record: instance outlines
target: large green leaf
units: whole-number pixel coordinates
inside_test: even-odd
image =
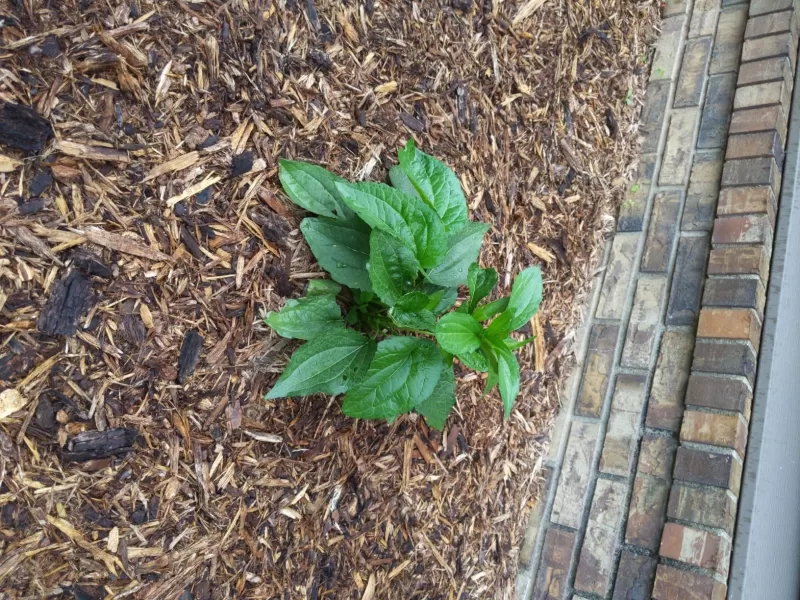
[[[452,307],[458,297],[458,290],[456,287],[448,288],[442,288],[427,282],[422,287],[423,292],[429,295],[431,299],[431,303],[426,307],[434,312],[437,316],[442,314]]]
[[[370,235],[370,259],[367,265],[371,284],[374,291],[386,305],[392,306],[411,288],[419,270],[420,266],[412,250],[401,241],[379,229],[374,229]]]
[[[539,267],[529,267],[518,274],[513,284],[507,310],[513,314],[511,325],[512,330],[518,329],[527,323],[537,311],[542,299],[542,282],[541,271]]]
[[[413,291],[406,294],[396,302],[396,307],[406,311],[417,311],[426,308],[432,309],[433,307],[429,305],[435,300],[424,293],[419,291]],[[432,306],[436,306],[437,300]]]
[[[432,311],[424,309],[413,311],[408,311],[395,306],[389,310],[389,314],[395,324],[402,328],[418,331],[433,331],[436,324],[436,318]]]
[[[424,416],[428,425],[440,431],[443,430],[446,420],[456,401],[455,394],[455,378],[452,365],[442,365],[442,369],[440,377],[433,391],[429,397],[418,405],[415,410]]]
[[[271,312],[266,315],[265,322],[284,338],[311,339],[322,333],[335,328],[344,328],[345,324],[340,309],[333,295],[316,295],[304,298],[288,300],[279,312]]]
[[[324,279],[315,279],[313,280],[309,280],[306,292],[306,296],[323,295],[331,295],[335,296],[341,292],[342,286],[330,280]]]
[[[509,297],[504,297],[491,302],[485,305],[479,307],[473,311],[473,317],[478,321],[485,321],[506,310],[509,303]]]
[[[422,199],[411,181],[399,165],[397,165],[390,168],[389,175],[390,180],[393,187],[407,194]]]
[[[460,229],[467,221],[468,216],[466,201],[460,182],[454,173],[442,162],[416,149],[414,140],[410,139],[404,148],[397,153],[401,168],[424,201],[434,209],[444,222],[447,232],[451,233]]]
[[[435,332],[436,338],[442,348],[448,352],[457,355],[473,351],[480,347],[483,328],[471,315],[455,312],[442,316],[436,325]]]
[[[471,369],[481,372],[488,372],[490,367],[486,357],[480,349],[477,350],[458,354],[457,357],[464,365]]]
[[[520,374],[519,365],[515,355],[504,343],[494,344],[492,345],[498,365],[497,375],[500,392],[504,407],[504,413],[505,419],[509,417],[520,388]]]
[[[371,287],[367,267],[369,256],[369,230],[361,227],[354,221],[343,221],[321,217],[317,218],[307,218],[302,221],[300,227],[304,236],[320,266],[328,272],[335,281],[348,287],[367,291],[371,291]]]
[[[413,250],[422,267],[430,268],[439,263],[445,252],[446,244],[444,226],[438,215],[421,200],[384,184],[363,182],[355,184],[338,183],[337,187],[346,203],[371,227],[383,230],[402,241]]]
[[[433,342],[419,338],[398,336],[385,339],[378,344],[377,352],[363,380],[346,394],[342,407],[343,412],[347,415],[356,418],[393,420],[398,416],[409,411],[429,397],[433,391],[441,375],[442,358],[439,350]]]
[[[469,267],[467,282],[470,294],[469,311],[471,314],[478,305],[480,301],[491,293],[498,281],[498,275],[495,269],[491,268],[482,268],[476,263],[472,263]]]
[[[447,251],[439,264],[428,273],[427,278],[432,283],[445,287],[454,287],[467,282],[469,266],[477,260],[484,235],[489,228],[487,224],[475,222],[468,222],[458,231],[450,236],[447,241]]]
[[[528,344],[535,340],[535,336],[531,336],[522,340],[516,340],[510,337],[504,340],[506,347],[513,351],[523,347]]]
[[[485,337],[497,343],[502,342],[512,330],[511,325],[513,316],[511,312],[507,310],[496,317],[489,325],[486,329]]]
[[[306,343],[294,352],[284,372],[275,385],[265,397],[269,399],[283,397],[304,396],[313,393],[339,394],[343,393],[363,377],[374,355],[376,346],[375,342],[350,329],[344,329],[326,332]]]
[[[346,220],[352,220],[355,216],[343,201],[339,192],[336,187],[336,183],[346,181],[321,167],[309,163],[280,159],[279,164],[279,178],[285,192],[294,203],[311,212],[331,218],[337,217]]]

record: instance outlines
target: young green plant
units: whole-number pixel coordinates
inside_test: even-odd
[[[368,182],[351,183],[314,164],[280,160],[279,180],[292,202],[317,216],[305,218],[299,226],[319,265],[329,273],[332,280],[310,280],[305,297],[287,301],[281,311],[267,313],[264,321],[282,337],[308,340],[293,353],[286,369],[265,398],[305,396],[313,393],[344,394],[342,412],[355,418],[392,420],[412,410],[422,414],[431,426],[441,430],[455,402],[454,359],[475,370],[487,373],[485,394],[498,385],[507,419],[519,392],[520,370],[514,351],[533,340],[515,340],[510,334],[524,326],[537,311],[542,298],[542,278],[538,266],[523,270],[513,283],[511,296],[488,301],[499,279],[493,268],[481,268],[476,262],[488,224],[469,221],[465,197],[458,178],[444,163],[418,150],[412,139],[398,153],[399,165],[389,170],[390,185]],[[458,286],[466,284],[470,297],[452,311],[458,296]]]

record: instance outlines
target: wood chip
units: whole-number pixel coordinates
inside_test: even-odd
[[[90,160],[106,161],[128,163],[132,161],[126,152],[113,149],[101,146],[93,146],[82,143],[60,140],[55,144],[55,149],[69,156]]]
[[[91,226],[81,233],[92,243],[114,250],[128,254],[156,261],[165,261],[170,262],[173,258],[161,252],[151,248],[140,241],[130,237],[111,233]]]
[[[556,257],[548,250],[529,241],[526,245],[535,255],[543,260],[548,263],[552,262]]]
[[[153,168],[142,181],[145,182],[152,180],[161,175],[185,169],[195,164],[200,159],[200,154],[195,150],[172,159]]]

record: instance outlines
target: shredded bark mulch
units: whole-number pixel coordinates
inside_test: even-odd
[[[405,1],[259,0],[199,1],[0,0],[0,390],[0,409],[17,410],[0,419],[0,589],[10,598],[265,599],[421,599],[512,598],[521,533],[540,484],[540,465],[559,400],[560,383],[571,364],[574,330],[602,240],[636,165],[637,124],[658,12],[655,1],[499,0]],[[538,263],[545,273],[545,302],[528,330],[538,341],[521,352],[522,394],[507,423],[497,392],[481,398],[482,379],[466,369],[458,370],[458,405],[442,434],[411,414],[392,424],[354,421],[340,414],[338,398],[313,397],[267,402],[262,399],[295,348],[262,325],[259,316],[297,295],[319,272],[298,230],[300,215],[277,186],[277,160],[283,157],[316,162],[348,178],[384,180],[398,148],[412,135],[421,149],[448,162],[461,178],[474,219],[492,224],[481,263],[498,269],[504,294],[517,271]]]

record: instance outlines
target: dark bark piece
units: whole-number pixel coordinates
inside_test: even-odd
[[[103,263],[100,257],[94,253],[86,249],[78,248],[73,251],[71,255],[71,259],[73,263],[84,275],[91,276],[97,276],[105,278],[111,278],[113,274],[111,269]]]
[[[185,336],[181,348],[179,357],[178,374],[178,383],[184,383],[195,369],[199,361],[201,351],[203,347],[204,339],[196,330],[189,330]]]
[[[126,313],[121,317],[119,327],[120,333],[125,340],[139,347],[146,338],[147,334],[146,328],[140,316],[132,313]]]
[[[198,242],[193,234],[185,226],[181,226],[180,233],[181,240],[192,255],[198,260],[202,261],[206,258]]]
[[[53,137],[52,125],[29,107],[0,101],[0,143],[29,153],[40,153],[49,139]]]
[[[23,203],[18,206],[17,210],[20,215],[28,215],[37,213],[44,209],[45,205],[45,201],[41,199],[37,198]]]
[[[210,201],[213,188],[213,186],[210,186],[195,194],[194,198],[196,202],[200,205],[206,205]]]
[[[139,437],[139,432],[131,428],[114,428],[102,432],[98,431],[89,431],[81,433],[68,440],[66,447],[62,454],[63,460],[70,462],[84,462],[95,459],[106,458],[123,454],[133,451],[133,445]]]
[[[34,415],[36,424],[42,429],[48,432],[54,430],[56,426],[55,415],[55,411],[53,406],[46,393],[40,396]]]
[[[218,143],[219,139],[217,135],[211,134],[203,141],[199,143],[196,147],[199,151],[210,147]]]
[[[233,157],[232,161],[231,174],[232,177],[236,177],[248,172],[252,169],[254,159],[252,151],[246,151]]]
[[[613,111],[611,108],[608,108],[605,115],[609,133],[612,138],[616,138],[618,134],[619,130],[617,121]]]
[[[50,35],[43,41],[42,46],[42,54],[48,58],[54,58],[61,53],[61,48],[58,39],[55,35]]]
[[[323,51],[315,49],[310,49],[309,56],[310,62],[315,66],[323,71],[328,72],[332,69],[333,63],[328,54]]]
[[[81,317],[89,306],[91,294],[91,283],[77,271],[72,271],[68,276],[57,283],[38,320],[38,331],[48,335],[58,335],[71,336],[75,334]]]
[[[400,119],[407,127],[413,131],[417,132],[421,132],[425,130],[425,124],[421,121],[412,115],[404,111],[400,112]]]
[[[41,195],[52,183],[53,179],[51,174],[47,171],[43,171],[34,177],[29,186],[28,191],[30,197],[36,197]]]

